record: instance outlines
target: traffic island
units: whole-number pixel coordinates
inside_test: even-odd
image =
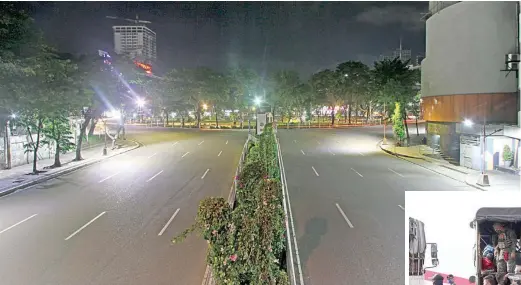
[[[289,284],[286,263],[286,217],[283,201],[283,193],[278,162],[278,152],[276,139],[271,128],[267,127],[262,135],[249,138],[245,146],[228,201],[222,197],[208,197],[200,202],[195,223],[189,228],[173,239],[174,244],[181,242],[191,233],[197,233],[208,242],[207,263],[208,265],[203,284]]]

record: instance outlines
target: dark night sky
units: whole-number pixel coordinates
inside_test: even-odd
[[[81,53],[92,53],[100,49],[111,50],[113,46],[112,26],[125,23],[104,18],[112,16],[135,18],[136,12],[141,19],[152,21],[148,26],[157,33],[158,58],[162,69],[191,67],[203,65],[219,69],[239,64],[251,67],[262,73],[284,68],[298,70],[304,77],[321,69],[334,67],[338,63],[348,60],[360,60],[370,65],[380,54],[388,53],[397,48],[402,36],[404,48],[413,49],[413,55],[425,52],[425,24],[421,20],[421,14],[427,10],[428,2],[195,2],[31,2],[30,13],[49,41],[64,52]]]

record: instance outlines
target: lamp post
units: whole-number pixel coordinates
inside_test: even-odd
[[[486,138],[493,135],[494,134],[503,130],[503,129],[494,130],[493,132],[487,135],[486,132],[486,117],[484,117],[483,124],[482,134],[483,138],[481,150],[481,173],[476,184],[482,186],[490,186],[488,175],[486,172]],[[463,122],[464,126],[471,127],[473,124],[472,120],[466,118]]]
[[[137,98],[136,100],[136,104],[138,107],[138,113],[140,121],[141,124],[143,120],[143,114],[142,109],[144,106],[146,102],[141,98]]]

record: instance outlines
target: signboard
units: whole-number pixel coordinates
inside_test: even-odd
[[[140,68],[144,70],[147,74],[151,74],[152,72],[152,66],[148,64],[143,63],[138,61],[134,61],[135,65]]]
[[[262,134],[266,124],[267,118],[266,114],[264,113],[262,114],[257,114],[257,119],[256,123],[257,129],[257,135],[258,135]]]

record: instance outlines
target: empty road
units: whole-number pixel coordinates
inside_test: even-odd
[[[171,244],[172,237],[191,225],[196,215],[199,201],[207,196],[228,196],[234,174],[247,133],[243,131],[211,131],[131,128],[126,135],[144,143],[143,147],[137,149],[16,193],[0,198],[0,283],[8,285],[66,285],[109,284],[113,285],[174,284],[201,284],[205,268],[206,241],[194,235],[181,244]]]
[[[405,225],[404,200],[406,191],[465,190],[476,191],[465,184],[437,174],[404,160],[396,158],[381,151],[377,144],[382,139],[382,127],[366,127],[345,129],[315,129],[289,130],[279,129],[278,134],[281,146],[298,246],[305,285],[336,285],[369,284],[382,281],[388,284],[404,284],[405,260],[404,261]]]

